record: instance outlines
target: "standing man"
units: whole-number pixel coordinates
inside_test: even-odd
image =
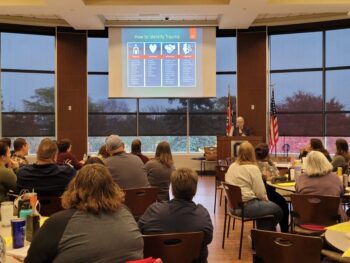
[[[244,126],[244,118],[240,116],[238,116],[236,122],[236,127],[234,131],[234,135],[237,136],[249,136],[251,135],[251,131],[248,127]]]

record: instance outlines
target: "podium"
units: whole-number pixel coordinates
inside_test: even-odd
[[[220,160],[225,159],[229,157],[233,157],[234,155],[235,150],[240,143],[244,141],[248,141],[254,146],[258,144],[263,142],[263,137],[261,136],[217,136],[217,159]]]

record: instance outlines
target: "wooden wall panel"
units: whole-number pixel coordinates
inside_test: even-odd
[[[266,94],[267,84],[267,40],[266,31],[251,32],[247,31],[238,31],[237,36],[237,112],[237,116],[243,116],[245,119],[246,125],[251,128],[254,136],[262,136],[265,141],[266,139],[266,102],[267,98]],[[252,109],[252,105],[254,105],[254,109]]]
[[[57,67],[56,76],[57,82],[56,93],[57,124],[56,122],[57,132],[57,139],[68,138],[72,140],[73,147],[72,151],[79,159],[83,158],[83,154],[87,152],[87,67],[87,36],[86,32],[57,32]]]

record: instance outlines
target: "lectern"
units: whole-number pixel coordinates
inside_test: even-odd
[[[263,137],[261,136],[217,136],[217,158],[218,160],[225,159],[229,157],[233,157],[234,155],[235,150],[240,143],[244,141],[248,141],[254,146],[258,144],[259,143],[263,142]]]

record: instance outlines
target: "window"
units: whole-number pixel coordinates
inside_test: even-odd
[[[311,137],[321,138],[333,154],[335,150],[334,141],[339,137],[350,137],[350,100],[348,84],[350,80],[350,56],[348,50],[350,43],[350,29],[342,29],[340,30],[327,30],[314,32],[271,35],[269,39],[270,43],[270,74],[271,87],[274,87],[279,126],[280,138],[277,151],[283,152],[282,145],[289,144],[292,152],[297,153],[301,147],[305,147]]]
[[[1,32],[0,39],[1,53],[1,95],[2,103],[1,122],[2,124],[1,137],[24,137],[30,142],[30,152],[34,153],[38,142],[44,137],[55,137],[55,106],[54,102],[55,86],[55,40],[54,36],[16,33],[7,33]]]
[[[142,141],[143,152],[154,152],[158,143],[164,140],[169,142],[173,152],[187,153],[201,151],[203,147],[216,144],[216,136],[225,134],[227,98],[229,86],[233,102],[233,108],[235,112],[236,104],[236,38],[231,36],[217,38],[217,98],[189,99],[185,98],[177,99],[108,99],[108,39],[91,37],[88,40],[88,67],[89,121],[89,151],[96,152],[103,143],[106,137],[112,133],[121,135],[125,142],[127,150],[129,152],[132,139],[139,137]]]

